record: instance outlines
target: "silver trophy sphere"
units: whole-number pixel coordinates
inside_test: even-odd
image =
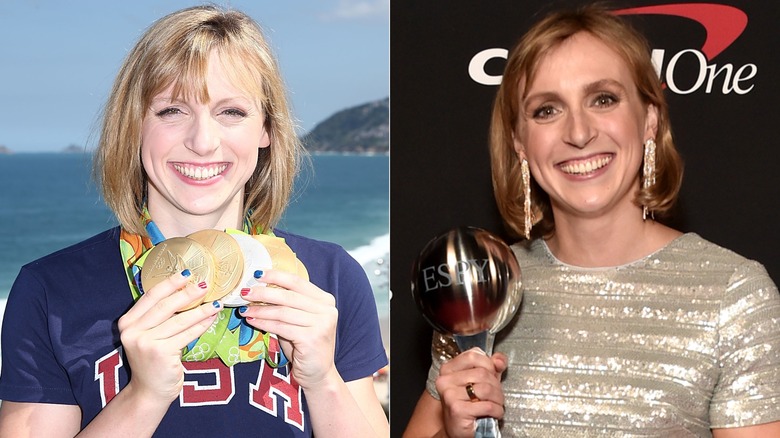
[[[443,333],[461,336],[470,336],[485,332],[495,334],[509,322],[518,309],[522,296],[520,267],[511,249],[500,239],[488,231],[473,227],[458,227],[438,236],[428,242],[419,255],[413,267],[411,291],[423,316],[434,328]]]
[[[477,346],[491,356],[495,336],[514,316],[518,309],[522,298],[522,287],[520,267],[511,249],[500,239],[486,230],[472,227],[458,227],[438,236],[428,242],[419,255],[413,267],[411,288],[414,299],[423,316],[436,330],[453,336],[461,352]],[[474,437],[481,438],[501,437],[497,420],[492,418],[479,418]]]

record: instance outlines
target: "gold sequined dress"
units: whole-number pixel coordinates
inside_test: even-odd
[[[524,288],[522,307],[513,322],[497,336],[495,350],[507,354],[510,362],[503,381],[506,414],[501,426],[503,437],[660,437],[711,436],[710,428],[751,425],[780,420],[780,294],[762,266],[689,232],[658,251],[634,263],[610,268],[582,268],[564,264],[552,255],[543,240],[533,241],[529,247],[512,246],[522,269]],[[432,350],[433,362],[427,384],[428,391],[438,399],[434,383],[441,363],[458,351],[451,339],[435,333]]]

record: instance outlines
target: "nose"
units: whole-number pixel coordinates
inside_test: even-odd
[[[215,151],[220,145],[220,141],[219,128],[216,121],[207,113],[202,113],[193,118],[189,128],[187,137],[185,141],[185,146],[190,150],[201,156],[207,156]]]
[[[568,111],[566,122],[564,137],[564,141],[568,144],[581,149],[587,146],[596,136],[596,131],[590,118],[586,111],[579,109]]]

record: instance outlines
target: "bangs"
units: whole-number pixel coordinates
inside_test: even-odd
[[[219,60],[222,63],[228,79],[232,85],[254,100],[255,105],[266,114],[268,109],[269,93],[264,78],[269,76],[269,72],[263,70],[266,66],[258,57],[256,51],[240,49],[235,45],[231,46],[218,48]]]
[[[266,94],[263,86],[262,73],[253,68],[256,64],[252,62],[247,62],[247,58],[252,58],[234,47],[215,44],[190,45],[183,42],[180,50],[173,52],[173,56],[167,57],[151,64],[158,66],[148,72],[148,78],[143,96],[144,106],[148,108],[153,99],[166,89],[172,87],[170,100],[194,98],[198,103],[208,103],[210,99],[208,88],[207,79],[210,55],[214,52],[219,55],[219,60],[223,65],[230,83],[249,97],[253,99],[256,106],[266,112]]]
[[[166,26],[162,23],[154,40],[150,40],[143,48],[138,71],[142,92],[142,103],[147,109],[154,97],[172,86],[172,99],[183,99],[192,98],[201,103],[209,102],[207,79],[209,58],[214,53],[218,54],[230,82],[248,96],[253,96],[257,106],[265,111],[269,109],[266,102],[271,94],[263,78],[277,74],[275,63],[259,29],[246,17],[235,12],[209,13],[193,26]]]

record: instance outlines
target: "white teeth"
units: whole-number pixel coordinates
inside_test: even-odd
[[[604,156],[599,158],[572,163],[568,163],[560,167],[563,172],[574,175],[581,175],[590,173],[607,165],[612,160],[612,156]]]
[[[204,180],[212,178],[224,172],[228,165],[226,164],[207,166],[196,166],[177,164],[172,165],[178,172],[187,177],[196,180]]]

